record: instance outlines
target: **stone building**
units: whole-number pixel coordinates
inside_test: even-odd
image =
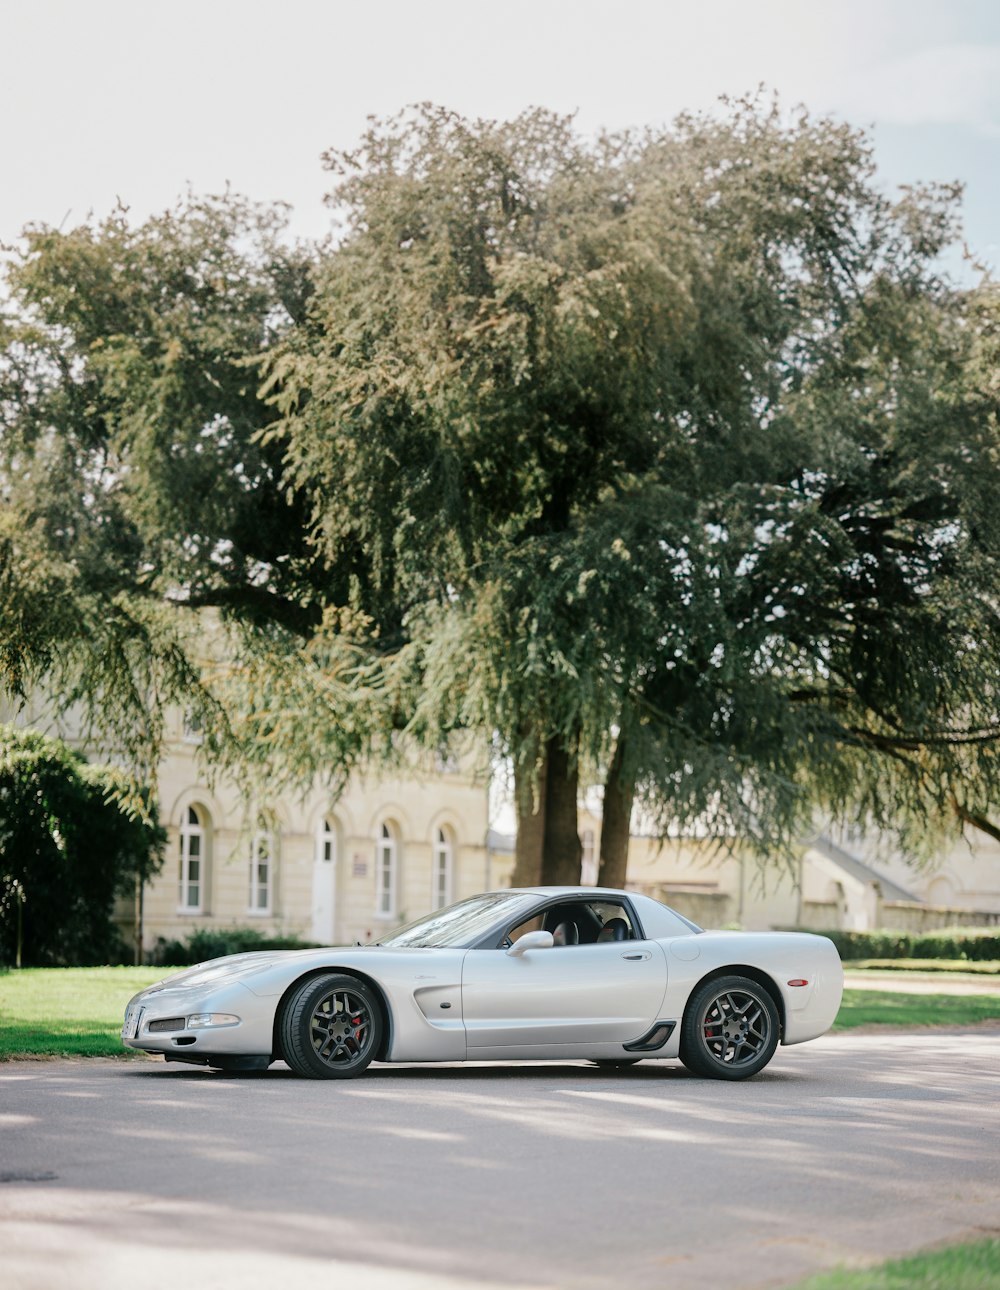
[[[251,803],[238,783],[207,774],[199,756],[199,738],[175,712],[155,787],[168,838],[164,868],[146,884],[140,902],[123,903],[118,914],[126,942],[133,943],[140,925],[144,957],[156,956],[158,942],[187,938],[199,928],[255,927],[263,933],[333,943],[377,940],[392,927],[462,897],[510,883],[515,838],[493,827],[484,741],[445,761],[426,755],[406,772],[356,775],[336,800],[318,788],[304,795],[285,791]],[[926,928],[1000,923],[1000,844],[979,835],[959,844],[926,868],[916,868],[860,832],[837,836],[822,832],[804,842],[792,867],[761,867],[732,838],[721,848],[711,837],[656,837],[634,819],[626,885],[663,900],[705,927]],[[579,828],[583,851],[582,882],[596,883],[601,829],[599,793],[580,803]],[[82,745],[72,721],[52,722],[41,708],[5,715]]]

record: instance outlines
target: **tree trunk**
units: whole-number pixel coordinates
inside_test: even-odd
[[[581,877],[582,850],[577,825],[578,769],[574,748],[568,748],[561,740],[551,739],[547,746],[547,772],[545,802],[543,863],[541,881],[543,885],[578,885]]]
[[[542,761],[536,785],[531,769],[519,773],[515,767],[515,806],[517,817],[517,830],[515,852],[515,863],[511,879],[511,887],[536,886],[541,884],[542,877],[546,811],[546,790],[548,762],[547,752]]]
[[[604,789],[598,885],[613,888],[624,888],[626,878],[631,816],[635,786],[624,773],[625,740],[623,735],[619,735],[608,773]]]

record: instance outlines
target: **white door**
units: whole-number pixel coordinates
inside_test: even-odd
[[[475,1050],[504,1050],[507,1056],[516,1056],[519,1049],[630,1042],[643,1036],[657,1019],[666,988],[666,961],[661,947],[654,941],[620,941],[529,950],[514,958],[501,949],[473,950],[466,955],[462,980],[463,1011],[469,1059],[482,1055]]]

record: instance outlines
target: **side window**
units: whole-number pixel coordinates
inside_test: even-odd
[[[432,881],[432,909],[441,909],[451,903],[452,897],[454,858],[454,847],[450,829],[442,827],[435,829],[433,848]]]
[[[375,917],[388,919],[396,916],[397,910],[398,868],[399,855],[398,836],[395,825],[390,822],[383,822],[380,828],[376,846],[376,898]]]
[[[336,858],[336,832],[333,824],[329,818],[325,817],[321,820],[316,837],[316,861],[322,863],[333,863]]]
[[[601,944],[611,942],[637,939],[639,935],[628,909],[623,903],[609,901],[587,901],[573,900],[550,906],[541,913],[509,930],[503,944],[508,946],[526,933],[538,929],[550,931],[554,938],[554,947]]]
[[[272,914],[274,874],[273,856],[274,850],[274,839],[272,833],[265,829],[259,829],[250,840],[249,870],[248,913],[265,917]]]
[[[598,942],[639,939],[639,932],[634,926],[627,907],[617,902],[600,901],[590,903],[589,907],[601,924],[597,938]]]
[[[512,944],[526,933],[542,929],[543,925],[542,916],[537,915],[523,922],[513,929],[508,932],[504,942],[505,946]]]
[[[178,906],[179,912],[194,914],[203,913],[208,905],[206,900],[208,847],[210,823],[207,811],[199,806],[190,806],[185,810],[179,833],[179,889]]]
[[[595,845],[595,834],[593,829],[587,828],[581,834],[582,855],[581,870],[581,884],[585,886],[593,886],[597,885],[599,861]]]
[[[552,947],[567,946],[595,946],[616,940],[640,940],[641,935],[626,905],[614,900],[565,900],[559,904],[554,904],[507,931],[502,946],[510,946],[528,931],[552,931]]]

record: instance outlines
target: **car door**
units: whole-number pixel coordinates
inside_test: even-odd
[[[666,990],[666,958],[656,941],[635,940],[531,949],[514,958],[503,949],[469,950],[463,966],[462,995],[468,1058],[586,1054],[588,1047],[626,1043],[644,1036],[656,1019]]]

